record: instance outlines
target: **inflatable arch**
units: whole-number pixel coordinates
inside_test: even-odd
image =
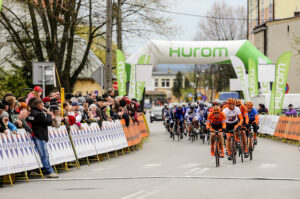
[[[230,57],[235,56],[239,58],[244,64],[247,70],[248,66],[248,59],[251,58],[258,64],[259,60],[264,60],[265,63],[271,63],[271,61],[260,51],[256,48],[247,40],[219,41],[167,41],[153,40],[130,57],[126,62],[132,65],[139,64],[152,64],[154,68],[158,64],[211,64],[215,63],[224,64],[231,64]]]

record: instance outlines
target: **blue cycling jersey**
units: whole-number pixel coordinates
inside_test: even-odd
[[[252,108],[252,109],[248,114],[249,120],[251,121],[255,120],[255,116],[258,115],[258,111],[254,108]]]

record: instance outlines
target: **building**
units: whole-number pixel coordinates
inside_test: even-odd
[[[254,28],[263,24],[269,21],[279,20],[282,19],[294,17],[295,15],[299,14],[300,10],[300,1],[298,0],[248,0],[248,38],[252,43],[254,40],[254,35],[253,30]]]
[[[171,72],[170,70],[167,72],[154,72],[152,73],[152,77],[154,84],[154,89],[147,91],[146,92],[146,98],[150,98],[150,102],[154,102],[156,105],[158,101],[161,103],[162,103],[179,100],[177,99],[173,96],[172,89],[174,84],[176,80],[176,74],[178,73]],[[183,76],[182,87],[184,88],[185,77]]]
[[[256,47],[261,51],[275,63],[280,56],[285,52],[289,51],[293,51],[287,82],[290,88],[289,93],[300,93],[300,22],[300,0],[287,0],[289,1],[275,0],[264,1],[262,0],[248,0],[248,15],[249,19],[248,24],[248,37],[255,47]]]

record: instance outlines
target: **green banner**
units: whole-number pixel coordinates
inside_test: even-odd
[[[3,0],[0,0],[0,12],[1,12]]]
[[[145,81],[137,81],[136,84],[136,99],[140,102],[142,99],[145,85]]]
[[[270,104],[270,114],[277,114],[281,113],[282,109],[282,106],[284,101],[285,91],[287,80],[290,63],[291,58],[292,56],[292,52],[286,52],[279,57],[276,64],[275,77],[275,82],[273,83]]]
[[[118,49],[117,52],[117,57],[116,55],[117,61],[117,74],[118,90],[119,96],[125,96],[126,94],[126,78],[125,61],[125,57],[121,50]]]
[[[257,66],[255,62],[252,58],[249,58],[248,61],[248,71],[249,87],[249,94],[250,98],[253,97],[253,96],[258,94],[258,77]]]

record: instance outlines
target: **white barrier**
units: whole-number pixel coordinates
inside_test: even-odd
[[[270,135],[273,136],[276,129],[277,124],[280,117],[281,116],[271,115],[259,115],[260,125],[259,133],[264,134]]]
[[[104,122],[101,130],[97,123],[93,123],[89,125],[87,124],[82,124],[82,128],[85,130],[79,130],[79,127],[75,125],[71,127],[71,135],[78,158],[84,158],[86,157],[118,150],[123,148],[128,147],[128,143],[120,121],[114,122]]]
[[[36,169],[42,165],[33,142],[30,136],[26,133],[24,129],[18,129],[18,135],[13,134],[8,131],[8,135],[2,134],[1,132],[0,137],[0,176],[3,175],[22,172],[24,171]]]
[[[71,126],[70,133],[78,159],[83,158],[113,151],[128,147],[127,139],[121,123],[118,119],[116,122],[103,122],[103,125],[101,129],[97,123],[87,124],[81,124],[81,129],[76,125]],[[18,135],[12,134],[9,130],[7,135],[0,133],[0,176],[27,171],[43,167],[35,145],[30,135],[23,129],[18,129]],[[50,164],[53,165],[60,164],[66,162],[75,161],[76,159],[69,135],[65,126],[61,126],[60,128],[48,127],[49,137],[49,141],[47,142],[47,146],[49,154]]]
[[[65,126],[61,126],[60,128],[48,127],[49,139],[47,146],[49,154],[50,165],[54,165],[59,164],[66,162],[75,161],[76,159],[69,137],[67,130]]]

